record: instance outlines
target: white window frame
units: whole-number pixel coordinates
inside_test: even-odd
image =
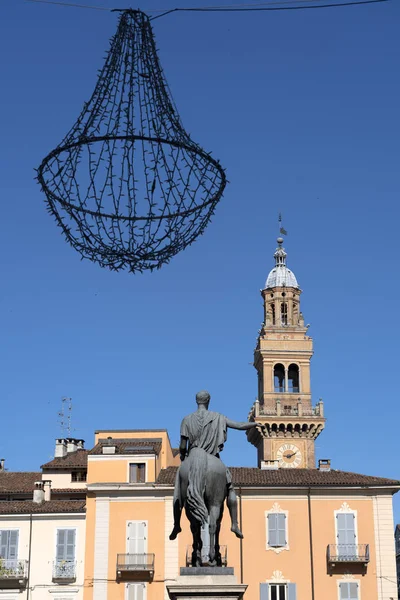
[[[128,590],[128,586],[131,585],[143,585],[144,589],[143,598],[143,600],[147,600],[147,586],[146,582],[129,582],[131,583],[126,583],[125,588],[125,600],[129,600]]]
[[[340,509],[334,511],[335,531],[335,545],[339,544],[338,543],[338,532],[337,525],[338,521],[337,516],[339,514],[354,514],[354,523],[355,539],[354,544],[358,547],[358,527],[357,510],[352,510],[349,505],[344,501]]]
[[[288,594],[288,587],[287,582],[278,582],[272,581],[274,582],[268,582],[269,587],[268,590],[269,600],[272,600],[272,593],[271,586],[275,585],[276,586],[284,586],[285,590],[285,600],[287,600]]]
[[[142,485],[147,482],[148,476],[148,461],[141,458],[137,458],[137,460],[135,456],[135,460],[130,459],[127,464],[127,481],[130,485],[130,465],[133,464],[144,464],[145,466],[145,480],[142,484]],[[132,484],[135,485],[141,485],[141,483],[137,484]]]
[[[75,572],[76,580],[78,577],[78,562],[77,558],[78,552],[78,528],[75,526],[69,526],[61,527],[57,526],[54,531],[54,556],[53,563],[57,562],[57,537],[58,539],[57,530],[70,530],[75,529],[75,556],[74,560],[75,564]],[[63,600],[63,595],[60,599]],[[54,599],[57,600],[59,599]],[[1,596],[0,599],[1,600]]]
[[[266,539],[266,551],[271,550],[278,554],[283,551],[290,549],[289,542],[289,512],[286,510],[282,510],[278,503],[274,503],[271,509],[265,512],[265,517]],[[286,515],[285,522],[286,532],[285,530],[286,545],[277,547],[269,545],[268,515],[277,513]],[[277,583],[273,581],[267,581],[267,583]]]
[[[20,558],[20,528],[18,527],[0,527],[0,531],[17,531],[18,533],[18,537],[17,556],[17,560],[23,560],[21,559]]]
[[[360,579],[356,579],[350,576],[345,576],[341,579],[337,581],[337,596],[338,600],[341,600],[340,588],[340,584],[347,583],[357,583],[358,585],[358,596],[357,600],[361,600],[361,581]]]

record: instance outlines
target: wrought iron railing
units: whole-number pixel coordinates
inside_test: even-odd
[[[53,580],[76,580],[76,562],[74,561],[62,560],[58,560],[53,562]]]
[[[340,544],[336,545],[328,545],[327,550],[327,559],[329,563],[346,563],[350,562],[361,563],[368,563],[370,559],[369,552],[369,544]]]
[[[28,560],[6,559],[0,558],[0,580],[21,579],[26,579],[28,571]]]
[[[154,570],[155,554],[131,554],[117,554],[117,571],[121,572],[132,571],[146,571],[153,572]]]
[[[201,553],[203,566],[209,565],[209,546],[203,545]],[[227,546],[225,545],[220,546],[221,563],[219,566],[227,567]],[[191,545],[187,546],[186,553],[186,566],[191,566],[192,562],[192,557],[193,549]]]

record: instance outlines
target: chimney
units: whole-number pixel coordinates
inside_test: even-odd
[[[5,468],[4,470],[5,459],[3,458],[1,459],[0,460],[0,472],[4,472]]]
[[[68,438],[66,439],[67,445],[67,454],[69,454],[77,451],[78,447],[78,442],[76,439],[72,438]]]
[[[107,439],[107,444],[103,445],[102,448],[102,454],[115,454],[116,452],[116,447],[111,436],[110,435]]]
[[[51,500],[51,487],[52,481],[50,480],[43,480],[44,497],[44,501],[47,502]]]
[[[65,439],[56,439],[55,453],[54,457],[57,458],[61,458],[67,455],[67,448],[66,441]]]
[[[43,489],[43,482],[41,481],[37,481],[39,482],[35,482],[35,487],[33,493],[33,502],[36,504],[41,504],[44,502],[45,498],[45,493]]]
[[[85,441],[81,439],[77,440],[77,443],[78,449],[84,449],[84,445]]]
[[[331,469],[331,460],[329,459],[320,459],[318,462],[318,468],[320,471],[324,471],[329,472]]]

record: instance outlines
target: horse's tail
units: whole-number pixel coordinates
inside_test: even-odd
[[[192,516],[202,524],[206,523],[208,519],[208,512],[204,500],[204,496],[206,485],[207,463],[207,453],[202,449],[193,447],[188,458],[189,462],[188,489],[187,487],[186,505]]]

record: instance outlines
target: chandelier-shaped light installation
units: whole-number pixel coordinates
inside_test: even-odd
[[[125,10],[122,14],[91,99],[85,105],[77,121],[59,146],[43,160],[38,170],[38,180],[46,196],[49,211],[54,215],[67,240],[82,256],[113,270],[127,269],[134,272],[158,268],[194,241],[205,229],[225,188],[226,178],[221,165],[190,138],[184,129],[170,93],[157,55],[155,41],[149,18],[139,10]]]

